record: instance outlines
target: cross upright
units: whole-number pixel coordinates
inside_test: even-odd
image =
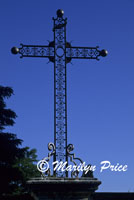
[[[69,152],[73,150],[73,146],[71,144],[67,145],[67,89],[66,84],[67,86],[66,67],[67,63],[71,62],[72,59],[94,59],[99,60],[99,56],[105,57],[107,54],[107,50],[102,50],[100,51],[98,46],[94,47],[80,47],[76,46],[72,47],[70,43],[66,41],[66,30],[67,18],[63,18],[64,11],[60,9],[57,12],[57,18],[53,18],[54,26],[53,24],[54,40],[51,42],[49,42],[49,45],[27,45],[21,44],[21,48],[13,47],[11,50],[13,54],[19,53],[21,58],[26,57],[39,57],[43,58],[46,57],[50,61],[54,63],[54,144],[50,143],[48,147],[51,151],[53,147],[53,161],[59,161],[68,162],[68,158],[71,154]],[[64,173],[60,171],[58,172],[54,172],[56,176],[61,177],[68,176],[68,172]]]

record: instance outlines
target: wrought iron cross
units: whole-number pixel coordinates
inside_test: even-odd
[[[43,58],[46,57],[50,61],[54,63],[54,144],[49,143],[48,149],[54,151],[51,153],[54,157],[54,161],[59,161],[68,162],[68,159],[72,154],[69,153],[73,150],[73,145],[67,143],[67,91],[66,87],[67,83],[66,72],[66,65],[73,59],[94,59],[99,60],[99,55],[104,57],[108,54],[106,50],[102,50],[100,51],[98,46],[94,47],[73,47],[70,43],[66,41],[66,30],[67,18],[63,18],[64,11],[59,9],[57,12],[57,18],[53,18],[54,23],[53,28],[54,35],[54,39],[51,43],[50,41],[48,46],[40,45],[23,45],[22,43],[20,48],[14,47],[11,50],[13,54],[19,53],[21,58],[26,57],[39,57]],[[60,171],[55,173],[55,175],[60,177],[64,176],[68,176],[67,171],[66,174]]]

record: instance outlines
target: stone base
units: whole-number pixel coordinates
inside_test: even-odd
[[[97,190],[99,185],[101,184],[101,182],[94,178],[84,178],[86,177],[78,178],[61,178],[47,177],[45,178],[38,178],[30,179],[27,183],[28,187],[30,190],[35,200],[55,200],[53,199],[60,200],[69,200],[74,199],[81,200],[85,200],[92,199],[92,197],[91,197],[95,190]]]

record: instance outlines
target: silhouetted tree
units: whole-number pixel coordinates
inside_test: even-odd
[[[23,176],[21,172],[18,167],[15,167],[15,164],[18,158],[24,158],[24,149],[19,148],[19,146],[22,142],[22,140],[17,139],[16,135],[15,134],[5,133],[0,133],[0,178],[1,182],[0,193],[3,194],[11,193],[16,190],[19,184],[19,183],[23,178]]]
[[[5,98],[9,98],[13,93],[13,89],[9,87],[6,87],[0,86],[0,130],[6,129],[5,128],[5,126],[13,126],[14,122],[15,124],[14,120],[17,116],[15,112],[10,109],[8,109],[6,108],[6,104],[4,100]]]
[[[25,189],[26,180],[31,177],[33,177],[39,175],[39,173],[36,168],[36,165],[34,164],[37,160],[36,149],[34,149],[30,150],[29,147],[21,148],[20,147],[23,141],[20,139],[18,139],[16,135],[12,133],[3,132],[4,129],[8,126],[13,126],[15,122],[14,120],[15,120],[17,116],[15,112],[10,109],[7,109],[5,101],[5,99],[10,97],[13,93],[13,89],[9,87],[6,87],[0,86],[0,182],[1,180],[0,193],[1,195],[15,193],[19,193],[24,191]]]
[[[21,157],[17,159],[15,164],[14,167],[17,167],[21,173],[23,178],[22,178],[20,182],[17,183],[19,183],[21,187],[17,188],[16,192],[20,192],[25,191],[26,187],[26,181],[30,178],[35,177],[39,177],[40,175],[39,170],[38,172],[36,164],[33,163],[37,163],[37,156],[36,154],[37,150],[35,149],[31,149],[31,151],[29,147],[25,147],[24,150],[24,156],[22,159]]]

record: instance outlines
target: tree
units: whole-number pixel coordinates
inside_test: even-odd
[[[13,126],[15,122],[14,119],[16,119],[17,116],[15,112],[10,109],[8,109],[6,108],[6,104],[4,100],[5,98],[9,98],[13,93],[13,89],[9,87],[6,87],[0,86],[0,130],[4,130],[5,128],[5,126]]]
[[[16,160],[19,158],[23,158],[24,156],[24,149],[22,149],[18,147],[22,142],[19,138],[18,140],[15,134],[7,133],[0,133],[0,172],[1,182],[0,193],[2,194],[6,194],[11,193],[16,190],[18,183],[18,181],[23,179],[23,177],[21,171],[20,172],[19,168],[15,167]]]
[[[36,152],[38,151],[35,149],[31,149],[31,151],[29,147],[25,147],[24,150],[24,156],[22,159],[21,157],[17,159],[15,164],[14,167],[18,168],[22,175],[22,177],[20,181],[18,182],[19,188],[17,188],[16,192],[19,193],[17,192],[22,192],[26,191],[26,181],[31,178],[34,177],[39,177],[40,175],[40,173],[37,169],[37,167],[35,163],[37,163],[37,157]]]
[[[39,175],[39,173],[36,168],[36,165],[34,164],[37,160],[36,149],[31,149],[30,151],[29,147],[21,148],[20,145],[21,147],[23,141],[22,140],[17,138],[16,134],[11,133],[3,132],[6,127],[9,126],[13,126],[15,122],[14,120],[15,120],[17,116],[15,112],[10,109],[7,109],[7,106],[5,102],[6,97],[8,99],[13,93],[13,89],[9,87],[6,87],[0,86],[0,177],[1,181],[0,194],[4,195],[5,194],[10,194],[15,192],[18,193],[22,192],[25,190],[26,180],[31,177],[33,177]]]

